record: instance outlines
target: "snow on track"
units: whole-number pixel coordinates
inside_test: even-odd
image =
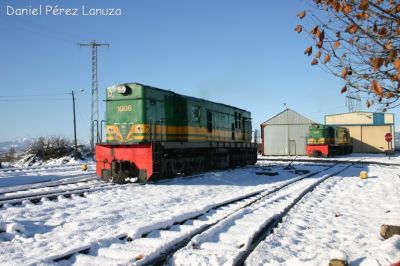
[[[379,234],[381,224],[393,224],[398,225],[400,220],[400,169],[392,167],[369,166],[369,179],[361,180],[359,176],[360,169],[354,168],[348,171],[346,175],[335,177],[323,183],[301,201],[284,219],[275,232],[264,240],[246,260],[246,265],[329,265],[329,254],[333,251],[340,250],[347,254],[351,265],[389,265],[400,260],[400,236],[394,236],[384,241]]]
[[[339,165],[329,170],[330,174],[323,172],[314,176],[303,179],[286,187],[274,193],[252,205],[236,213],[205,232],[193,238],[187,246],[176,253],[170,260],[170,265],[187,265],[188,260],[193,265],[235,265],[250,247],[255,236],[259,233],[269,224],[280,217],[280,215],[313,187],[330,176],[343,170],[345,166]]]
[[[192,215],[193,219],[186,220],[183,224],[164,224],[165,229],[155,230],[151,231],[142,237],[133,236],[130,242],[116,239],[107,241],[100,241],[97,247],[91,248],[87,254],[77,254],[70,259],[67,264],[81,265],[85,265],[89,262],[99,265],[125,265],[129,264],[140,265],[144,265],[154,263],[156,259],[163,258],[163,254],[172,250],[183,241],[190,238],[211,226],[213,226],[226,219],[236,212],[242,213],[241,209],[251,205],[258,200],[275,191],[281,191],[276,188],[265,191],[260,195],[256,195],[234,203],[204,212],[199,218],[197,214]],[[307,188],[319,180],[328,177],[320,175],[315,178],[305,179]],[[329,169],[331,173],[342,170],[344,166],[339,166],[333,169]],[[279,192],[275,192],[278,196],[274,197],[275,199],[279,197]],[[182,218],[176,217],[176,222]],[[301,180],[302,176],[294,179]],[[288,193],[293,193],[290,189]],[[258,219],[264,219],[262,216]],[[288,187],[296,186],[295,184]],[[247,207],[244,212],[249,209]],[[305,181],[298,181],[301,183]]]
[[[40,184],[48,182],[71,178],[80,178],[83,174],[82,170],[80,165],[75,164],[69,165],[59,165],[43,166],[20,168],[14,168],[11,170],[7,168],[0,171],[0,187],[2,190],[8,187],[12,190],[12,187],[21,186],[33,186],[35,183],[40,186]],[[89,169],[86,174],[94,175],[94,163],[89,163],[88,165]]]
[[[72,200],[60,200],[33,205],[10,207],[0,212],[0,223],[22,225],[26,229],[21,233],[16,232],[6,236],[0,233],[0,238],[7,237],[8,241],[4,242],[0,241],[0,256],[4,264],[19,264],[24,265],[48,260],[66,254],[75,249],[80,249],[86,245],[90,246],[101,239],[113,239],[117,236],[123,234],[139,237],[142,232],[165,225],[171,225],[176,221],[197,213],[200,215],[217,204],[263,189],[270,188],[281,185],[296,176],[294,173],[278,168],[272,170],[279,172],[279,176],[260,176],[255,173],[260,169],[255,167],[203,174],[192,178],[166,181],[160,184],[148,184],[141,186],[123,185],[113,189],[89,194],[85,197],[78,197]],[[317,166],[315,170],[325,168]]]
[[[67,185],[71,185],[80,183],[84,183],[94,181],[98,181],[98,177],[92,174],[88,175],[89,174],[83,174],[75,177],[68,178],[54,181],[45,182],[37,184],[28,184],[24,185],[1,188],[0,189],[0,194],[6,195],[21,193],[25,193],[27,190],[34,191],[46,190],[52,187]]]

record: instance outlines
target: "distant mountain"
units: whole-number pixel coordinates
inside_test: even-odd
[[[16,140],[0,142],[0,154],[3,154],[8,152],[12,146],[14,147],[17,153],[19,153],[25,151],[28,146],[35,141],[35,139],[31,139],[24,138]]]

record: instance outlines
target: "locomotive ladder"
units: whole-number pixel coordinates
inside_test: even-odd
[[[150,140],[152,147],[152,151],[153,171],[153,175],[158,176],[160,175],[161,165],[161,147],[160,143],[157,143],[157,127],[155,123],[151,122],[150,127]]]

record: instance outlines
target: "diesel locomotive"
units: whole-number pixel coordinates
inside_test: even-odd
[[[307,156],[314,157],[331,157],[331,156],[348,154],[352,153],[352,147],[350,135],[349,130],[345,128],[341,127],[335,127],[323,125],[311,125],[309,129],[309,135],[307,140],[306,151]]]
[[[165,90],[137,83],[127,83],[106,88],[106,121],[105,128],[106,142],[96,144],[96,172],[101,179],[121,183],[136,181],[145,181],[217,169],[231,168],[255,163],[257,159],[256,143],[252,143],[252,134],[251,113],[242,109],[193,97],[182,95],[169,90]]]

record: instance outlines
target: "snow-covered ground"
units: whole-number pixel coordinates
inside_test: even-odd
[[[38,166],[31,167],[9,168],[0,169],[0,188],[7,187],[37,183],[41,183],[46,182],[69,178],[81,176],[83,174],[82,169],[82,162],[72,160],[67,164],[55,164],[56,160],[48,162],[50,163]],[[87,163],[88,171],[84,174],[90,174],[94,177],[95,168],[95,164],[92,162]]]
[[[154,229],[168,227],[188,217],[205,214],[218,204],[262,190],[271,190],[289,182],[298,175],[292,170],[282,168],[288,163],[260,162],[260,164],[268,164],[267,169],[252,167],[208,173],[186,178],[180,178],[138,186],[134,184],[121,185],[109,190],[89,193],[84,197],[60,198],[55,201],[43,201],[38,204],[28,203],[16,206],[5,206],[0,209],[0,265],[53,264],[52,260],[72,251],[92,247],[96,252],[88,255],[100,255],[101,246],[119,245],[118,236],[128,235],[135,242],[144,233],[150,232]],[[246,262],[249,265],[285,264],[290,265],[327,265],[330,251],[341,250],[346,253],[352,265],[379,265],[377,261],[386,265],[400,260],[400,237],[396,236],[384,241],[379,235],[380,225],[384,223],[400,225],[400,166],[363,166],[351,166],[344,172],[322,183],[295,206],[283,220],[275,232],[259,245]],[[20,172],[0,173],[0,187],[40,182],[48,178],[55,180],[72,178],[81,173],[79,168],[48,169],[24,173]],[[214,250],[223,249],[223,243],[219,237],[221,230],[216,230],[214,235],[201,240],[210,239]],[[296,169],[315,171],[326,169],[321,165],[313,165],[309,163],[293,163]],[[237,215],[251,214],[261,221],[266,212],[259,212],[248,210]],[[87,260],[79,260],[79,256],[58,263],[65,265],[81,262],[91,263]],[[182,253],[178,261],[184,261],[186,265],[197,264]],[[370,179],[360,180],[359,172],[367,169]],[[163,247],[161,234],[150,233],[152,238],[159,237],[160,247]],[[259,172],[272,172],[278,172],[277,176],[259,175]],[[280,199],[291,200],[286,196],[282,196],[272,202],[284,202]],[[118,257],[124,257],[123,249],[119,249]],[[243,238],[238,230],[236,238]],[[368,159],[379,160],[383,158],[374,157]],[[269,205],[263,205],[266,211]],[[111,261],[104,261],[104,266]]]
[[[370,177],[366,180],[358,179],[359,169],[353,167],[346,177],[335,177],[320,185],[315,191],[304,198],[289,214],[275,232],[263,241],[246,261],[246,265],[327,265],[331,253],[339,250],[345,253],[352,265],[387,265],[400,260],[400,236],[394,236],[384,241],[379,233],[381,224],[400,225],[400,173],[399,168],[372,166],[368,169]]]
[[[333,157],[331,158],[325,158],[301,156],[265,156],[259,155],[259,159],[269,159],[276,160],[283,159],[287,160],[290,159],[294,160],[298,159],[305,160],[327,160],[327,161],[331,160],[356,161],[360,161],[360,162],[364,161],[382,163],[396,164],[400,164],[400,154],[396,153],[390,156],[390,157],[382,153],[378,154],[362,153],[352,153],[354,154]]]

